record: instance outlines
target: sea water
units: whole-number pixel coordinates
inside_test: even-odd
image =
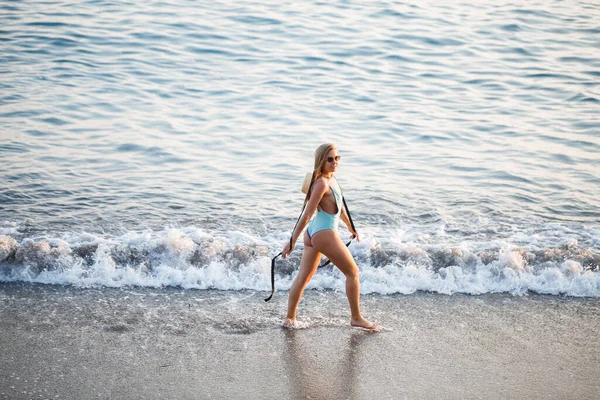
[[[0,280],[95,287],[172,286],[188,289],[269,290],[270,260],[288,240],[304,199],[300,189],[305,173],[312,170],[314,149],[323,142],[335,143],[342,158],[337,175],[362,240],[349,246],[361,271],[362,293],[388,294],[421,291],[476,294],[498,292],[600,297],[600,27],[600,8],[593,1],[531,1],[524,3],[420,1],[402,2],[179,1],[175,2],[67,1],[5,1],[0,8]],[[277,263],[277,290],[287,290],[297,270],[303,246],[301,239],[291,257]],[[329,266],[316,274],[308,287],[323,290],[344,290],[344,276]]]

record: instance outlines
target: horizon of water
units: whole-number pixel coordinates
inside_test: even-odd
[[[600,61],[598,54],[600,8],[588,1],[535,1],[524,4],[433,2],[219,2],[81,2],[53,0],[41,2],[10,1],[0,6],[0,282],[21,281],[84,286],[178,286],[197,289],[268,290],[270,261],[289,237],[304,199],[300,189],[304,175],[312,169],[314,149],[323,142],[335,142],[342,158],[337,176],[363,241],[349,246],[361,270],[362,292],[385,294],[424,291],[477,294],[495,292],[561,294],[600,297]],[[302,241],[290,259],[278,263],[277,290],[287,290],[298,266]],[[309,288],[343,290],[344,278],[335,268],[318,272]]]

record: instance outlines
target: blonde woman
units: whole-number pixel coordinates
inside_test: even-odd
[[[282,257],[285,258],[293,251],[295,243],[308,223],[308,227],[304,235],[304,249],[298,274],[292,284],[289,294],[287,316],[283,326],[287,328],[294,328],[296,321],[296,310],[306,286],[318,268],[319,262],[323,254],[336,266],[342,271],[346,278],[346,294],[349,302],[351,313],[351,326],[372,330],[379,330],[379,326],[366,320],[360,312],[360,293],[359,270],[350,252],[337,233],[340,218],[347,225],[352,237],[360,241],[359,233],[352,229],[352,225],[342,203],[342,195],[341,190],[334,176],[339,164],[340,158],[337,148],[333,144],[327,143],[318,147],[315,152],[314,170],[305,200],[305,208],[294,230],[291,241],[287,243],[282,252]],[[316,210],[316,217],[308,222]]]

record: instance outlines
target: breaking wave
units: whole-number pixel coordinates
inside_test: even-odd
[[[0,281],[71,285],[83,287],[108,287],[139,286],[156,287],[173,286],[188,289],[251,290],[269,290],[270,259],[287,239],[285,232],[265,237],[237,231],[211,232],[193,227],[129,232],[119,236],[104,236],[87,233],[66,233],[59,238],[47,237],[25,238],[17,240],[15,235],[0,235]],[[354,243],[349,247],[361,271],[361,293],[408,294],[418,291],[429,291],[447,294],[459,293],[476,294],[503,292],[518,295],[533,292],[543,294],[600,297],[600,253],[596,246],[566,238],[559,244],[554,238],[541,240],[539,234],[527,243],[516,244],[504,239],[479,242],[447,243],[428,243],[422,240],[412,242],[401,236],[378,237],[369,234],[359,243]],[[344,291],[344,277],[337,268],[325,267],[318,271],[310,283],[309,289]],[[277,290],[288,290],[300,260],[302,245],[300,240],[296,249],[288,259],[278,261],[276,285]]]

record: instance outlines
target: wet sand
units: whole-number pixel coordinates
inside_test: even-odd
[[[600,300],[531,295],[517,298],[509,295],[453,296],[419,293],[408,296],[362,296],[365,315],[391,329],[380,333],[365,332],[348,327],[348,311],[344,293],[307,291],[299,312],[299,318],[308,328],[290,331],[279,328],[286,306],[286,292],[278,292],[270,303],[263,303],[266,293],[203,291],[168,289],[79,289],[68,287],[20,284],[0,284],[0,347],[0,398],[13,399],[46,398],[75,399],[282,399],[433,399],[596,399],[600,393],[599,369],[600,363]]]

